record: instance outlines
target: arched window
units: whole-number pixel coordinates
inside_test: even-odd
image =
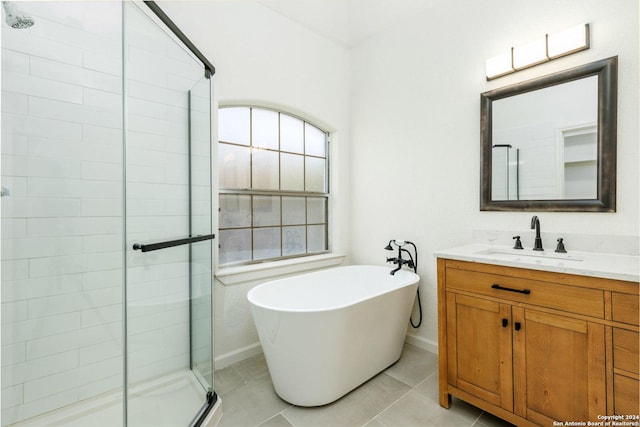
[[[329,194],[328,175],[328,133],[302,119],[280,111],[248,106],[220,107],[219,114],[219,153],[218,157],[219,179],[219,264],[245,263],[321,253],[328,251],[328,198]]]

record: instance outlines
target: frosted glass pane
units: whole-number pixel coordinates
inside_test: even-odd
[[[325,225],[312,225],[307,227],[307,232],[308,252],[317,252],[326,250],[326,240]]]
[[[305,191],[322,192],[326,192],[326,179],[325,160],[311,157],[305,157],[306,168],[305,169]]]
[[[307,198],[307,223],[312,224],[326,223],[326,198],[313,198],[309,197],[311,198]]]
[[[282,197],[282,221],[283,225],[296,225],[305,223],[305,197]]]
[[[250,151],[249,147],[236,146],[225,144],[219,144],[219,184],[221,188],[234,188],[245,189],[250,187]]]
[[[305,226],[297,226],[295,227],[283,227],[283,256],[302,254],[306,253],[306,241]]]
[[[281,253],[280,248],[281,239],[280,238],[280,227],[275,227],[273,228],[266,228],[254,229],[254,251],[253,255],[254,260],[279,257]]]
[[[231,107],[219,109],[218,115],[219,141],[229,142],[237,144],[250,145],[250,110],[248,107]]]
[[[302,154],[304,151],[304,143],[303,126],[304,122],[301,120],[281,113],[280,118],[280,150]]]
[[[305,122],[305,154],[310,155],[317,156],[326,157],[326,136],[324,132],[317,128]]]
[[[223,264],[232,262],[251,261],[251,229],[242,229],[240,230],[220,230],[220,238],[219,243],[220,247],[219,252],[219,263]]]
[[[287,154],[281,153],[281,190],[304,191],[304,156],[292,154]]]
[[[252,160],[253,182],[252,188],[257,189],[279,189],[279,154],[276,152],[261,150],[253,150]]]
[[[253,201],[253,214],[254,226],[257,227],[280,225],[280,196],[254,196]]]
[[[274,111],[252,108],[252,146],[257,147],[268,148],[278,150],[278,113]]]
[[[251,227],[251,196],[239,195],[220,195],[219,202],[220,200],[219,228],[228,228]]]

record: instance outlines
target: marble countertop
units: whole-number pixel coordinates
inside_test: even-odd
[[[570,251],[569,253],[563,254],[547,251],[540,252],[529,249],[516,250],[509,246],[482,244],[472,244],[434,252],[434,256],[442,258],[491,264],[580,275],[636,282],[640,282],[640,256],[603,253]]]

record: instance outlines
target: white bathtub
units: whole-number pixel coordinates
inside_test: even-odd
[[[345,266],[268,282],[251,289],[247,295],[273,384],[278,395],[286,401],[299,406],[320,406],[334,401],[397,361],[401,353],[419,279],[418,275],[408,271],[398,271],[394,276],[390,275],[391,268],[378,266]]]

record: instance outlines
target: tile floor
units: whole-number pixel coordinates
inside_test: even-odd
[[[217,371],[214,380],[216,391],[221,398],[224,415],[218,427],[250,427],[254,426],[269,427],[352,427],[356,426],[379,427],[426,427],[430,426],[447,427],[504,427],[512,425],[455,398],[449,410],[440,407],[438,401],[438,371],[437,356],[407,344],[398,362],[337,401],[321,407],[309,408],[294,406],[280,399],[274,391],[263,355],[259,355]]]

